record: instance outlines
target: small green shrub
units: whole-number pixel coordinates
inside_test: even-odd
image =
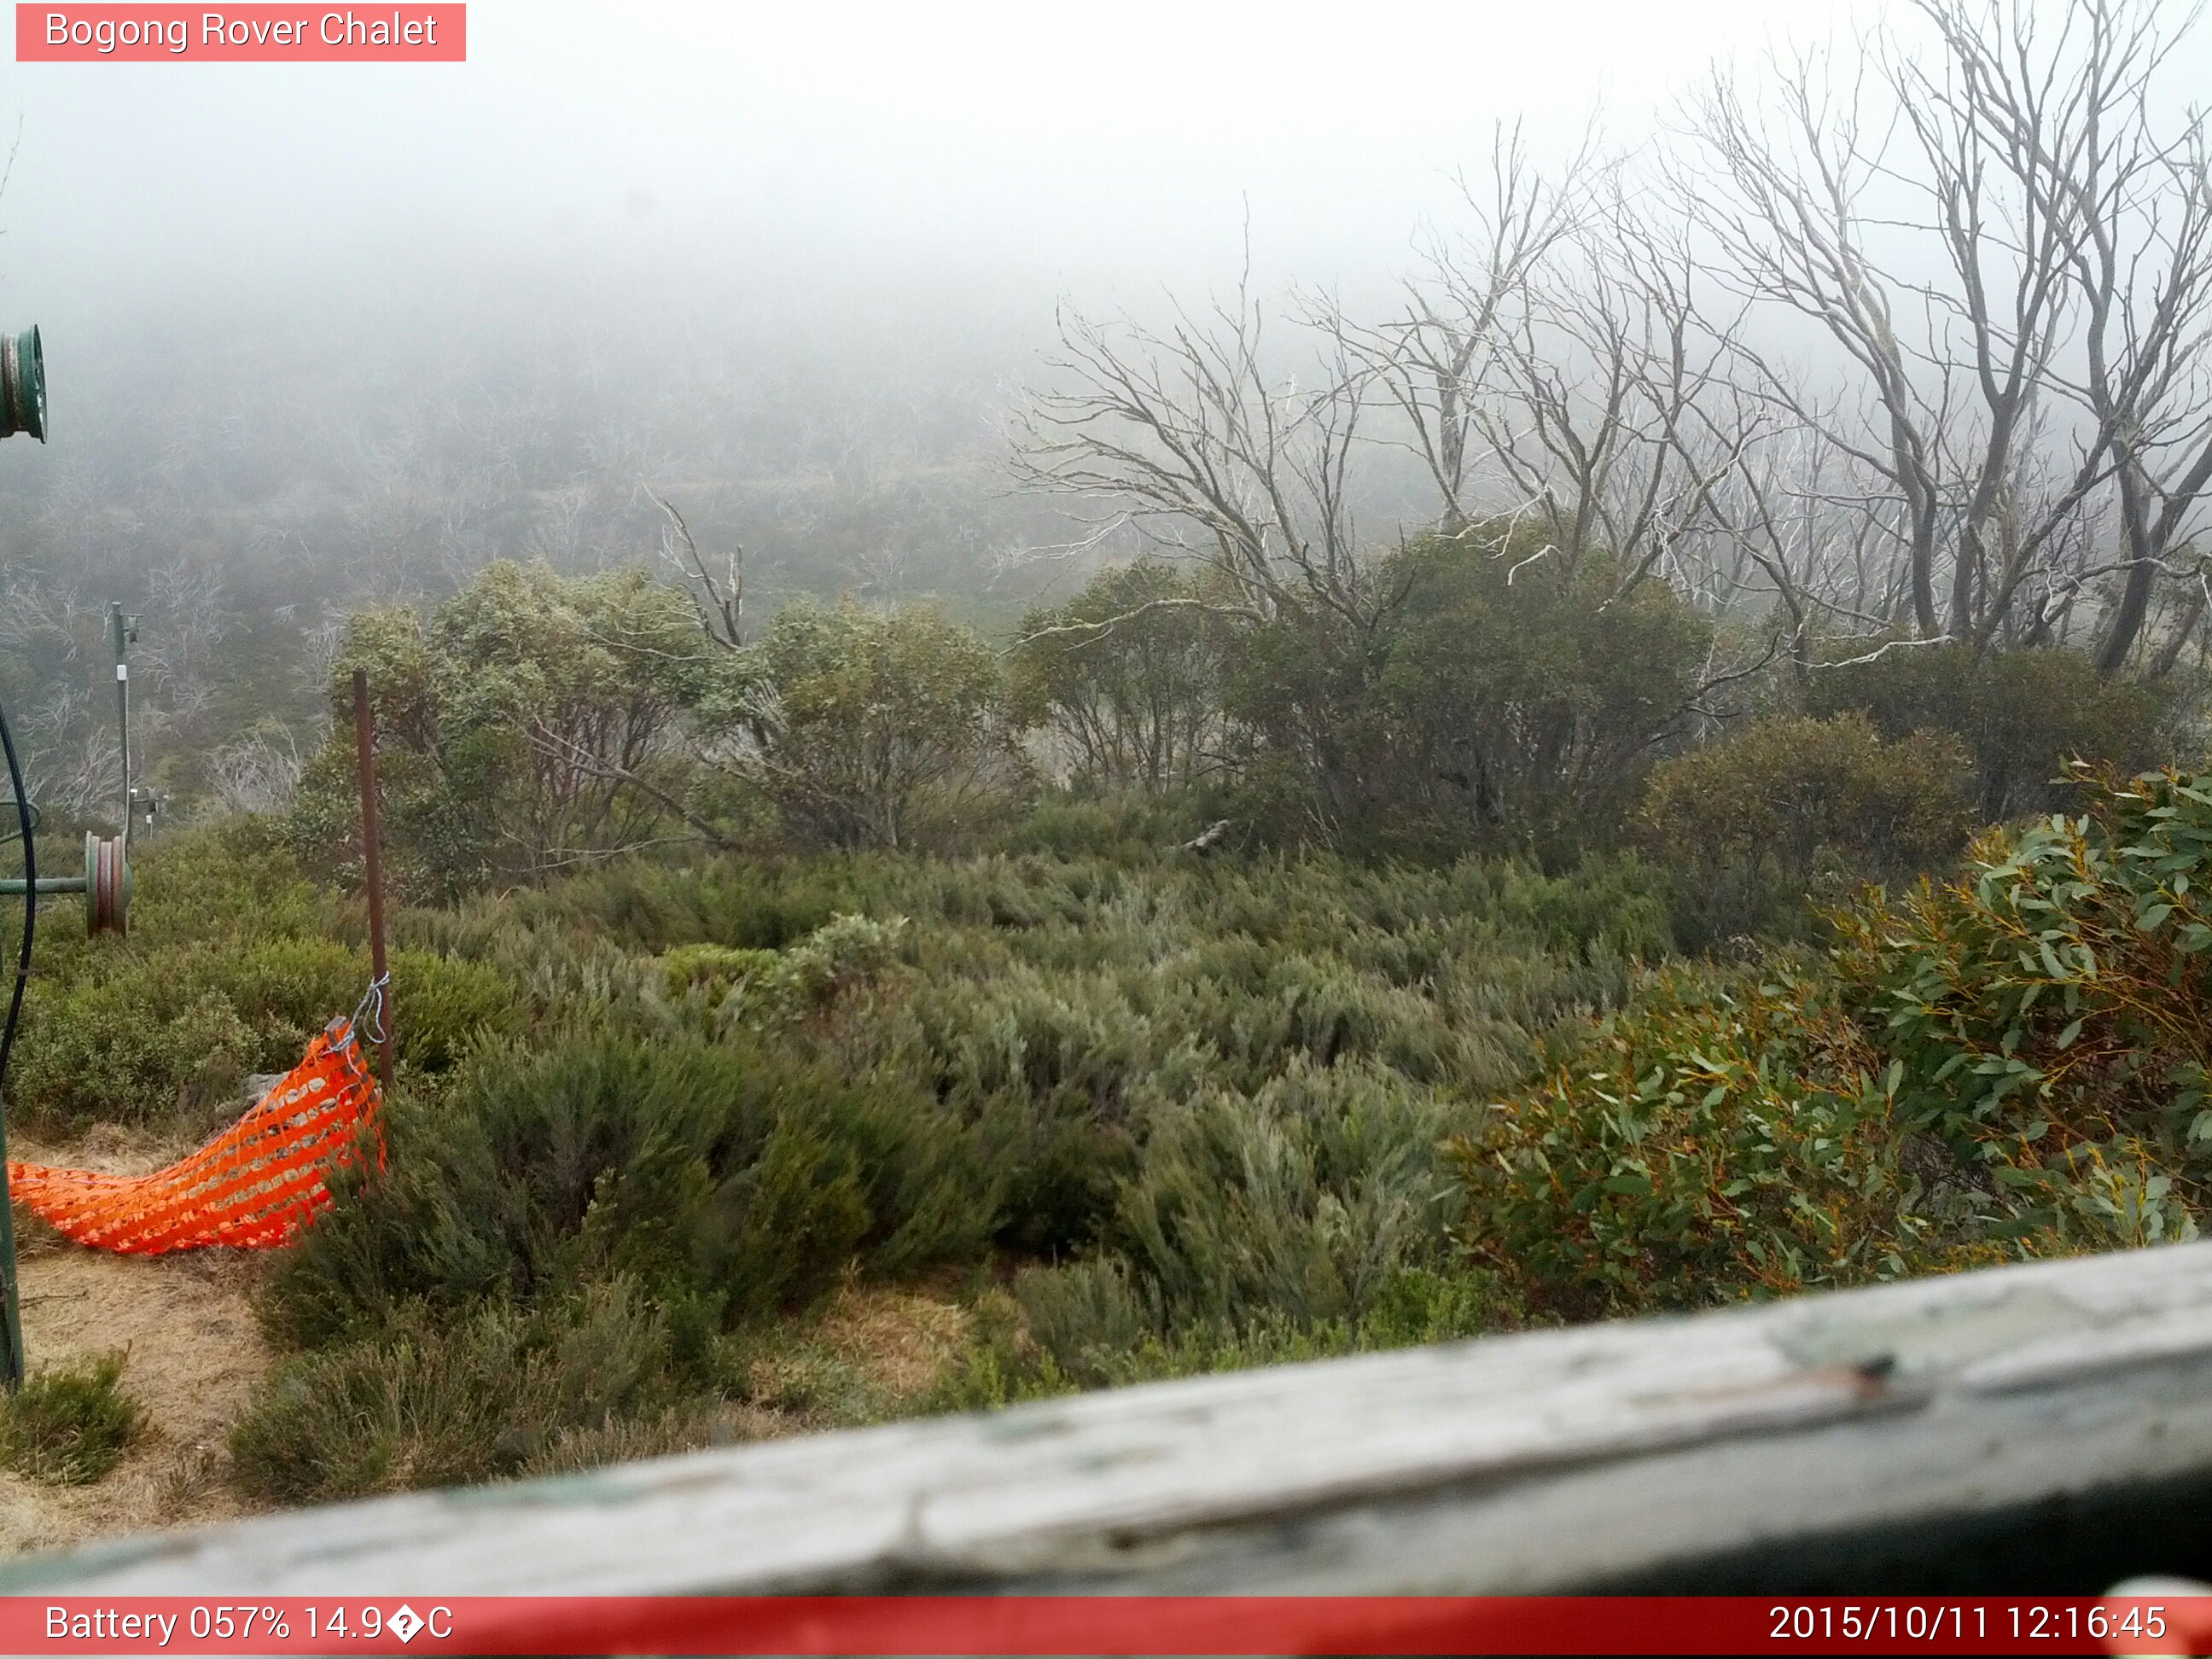
[[[1102,1255],[1056,1267],[1025,1268],[1015,1277],[1009,1289],[1020,1316],[1023,1337],[1060,1372],[1074,1381],[1092,1383],[1103,1380],[1119,1360],[1158,1337],[1167,1320],[1157,1293],[1147,1295],[1122,1259]]]
[[[0,1448],[9,1467],[34,1480],[55,1486],[79,1486],[100,1480],[145,1433],[146,1413],[121,1386],[125,1355],[116,1352],[72,1364],[43,1369],[31,1375],[0,1409]]]
[[[696,992],[707,1008],[717,1008],[733,989],[740,989],[773,969],[778,958],[775,951],[724,946],[708,943],[695,943],[673,948],[660,956],[666,994],[672,1000],[681,1000]]]
[[[1391,1276],[1368,1313],[1357,1320],[1303,1321],[1269,1309],[1241,1323],[1207,1319],[1161,1320],[1111,1260],[1097,1260],[1023,1273],[1009,1291],[988,1293],[977,1304],[975,1340],[943,1375],[928,1407],[941,1411],[992,1409],[1024,1400],[1267,1364],[1283,1364],[1464,1338],[1498,1323],[1490,1283],[1482,1275],[1407,1270]]]
[[[1006,850],[1016,854],[1043,854],[1057,860],[1108,859],[1124,867],[1141,868],[1156,862],[1224,814],[1218,803],[1186,791],[1155,797],[1132,791],[1097,796],[1060,793],[1042,798],[1007,834]]]
[[[152,1125],[199,1117],[261,1054],[261,1043],[229,1001],[216,990],[195,987],[160,972],[158,963],[125,957],[109,973],[58,986],[41,986],[27,1001],[21,1040],[10,1079],[10,1103],[40,1127],[65,1133],[95,1121]]]
[[[1416,538],[1378,562],[1372,574],[1376,616],[1358,623],[1328,607],[1289,608],[1231,635],[1224,694],[1226,712],[1254,754],[1236,753],[1249,818],[1279,841],[1326,840],[1349,851],[1386,849],[1433,860],[1478,848],[1569,861],[1582,849],[1610,844],[1648,763],[1687,735],[1713,626],[1662,580],[1625,585],[1618,563],[1595,550],[1571,558],[1533,526],[1499,524]]]
[[[1851,714],[1828,720],[1775,715],[1656,768],[1640,809],[1639,825],[1655,853],[1685,875],[1698,902],[1687,931],[1708,941],[1756,928],[1803,927],[1807,898],[1824,887],[1833,902],[1863,881],[1906,878],[1949,862],[1966,844],[1970,758],[1962,743],[1946,733],[1920,732],[1886,743],[1864,715]]]
[[[514,1035],[521,1028],[523,1010],[517,989],[507,976],[490,965],[427,951],[402,949],[392,953],[391,963],[394,1037],[399,1063],[416,1072],[441,1073],[455,1068],[478,1042]],[[353,993],[358,998],[365,981]],[[358,958],[352,964],[358,975]]]
[[[367,953],[325,937],[281,936],[222,943],[188,957],[174,952],[149,965],[155,971],[201,979],[222,995],[256,1035],[258,1060],[269,1066],[290,1066],[309,1035],[321,1028],[334,1014],[349,1012],[365,990],[370,973]]]
[[[48,1133],[69,1133],[96,1120],[198,1133],[227,1105],[242,1073],[289,1068],[315,1030],[356,1005],[368,981],[367,951],[331,936],[343,929],[342,907],[251,824],[231,824],[155,838],[143,854],[130,938],[89,939],[49,915],[40,933],[40,972],[33,982],[10,1081],[10,1103]]]
[[[702,1396],[665,1407],[656,1413],[603,1417],[598,1423],[559,1428],[514,1468],[517,1478],[532,1478],[571,1474],[617,1463],[670,1455],[725,1443],[743,1437],[735,1430],[725,1402]]]
[[[550,1466],[580,1467],[596,1451],[621,1455],[640,1430],[672,1409],[672,1340],[666,1322],[632,1282],[615,1279],[567,1301],[529,1312],[501,1300],[488,1303],[457,1320],[418,1304],[393,1309],[387,1329],[373,1337],[335,1345],[287,1362],[262,1389],[229,1436],[240,1484],[252,1495],[283,1504],[324,1501],[420,1486],[478,1482]]]
[[[1978,649],[1966,643],[1888,652],[1867,661],[1824,666],[1813,675],[1806,694],[1807,712],[1819,717],[1856,712],[1866,715],[1886,739],[1896,741],[1920,731],[1946,732],[1962,742],[1971,757],[1967,791],[1976,823],[1991,823],[2074,806],[2070,789],[2062,780],[2065,763],[2076,759],[2128,770],[2148,765],[2172,750],[2179,708],[2175,683],[2100,676],[2087,652],[2067,648]]]
[[[396,1101],[387,1127],[391,1165],[379,1180],[346,1184],[333,1208],[280,1261],[264,1304],[273,1329],[292,1342],[316,1342],[374,1328],[388,1309],[416,1299],[451,1310],[495,1297],[531,1304],[610,1276],[631,1275],[652,1295],[683,1310],[695,1335],[770,1313],[829,1285],[866,1235],[872,1221],[862,1169],[836,1127],[852,1089],[824,1068],[762,1052],[737,1054],[699,1043],[592,1038],[539,1054],[501,1046],[481,1050],[435,1105]]]
[[[790,1022],[828,1006],[844,990],[879,973],[893,957],[906,922],[897,916],[878,921],[859,915],[837,915],[780,953],[745,985],[738,1002],[745,1024],[754,1028]]]
[[[1349,1065],[1325,1069],[1298,1064],[1248,1097],[1216,1093],[1161,1117],[1143,1145],[1137,1176],[1123,1188],[1114,1232],[1148,1291],[1179,1319],[1195,1316],[1237,1326],[1269,1311],[1300,1324],[1361,1318],[1398,1272],[1444,1266],[1460,1193],[1442,1173],[1437,1152],[1457,1112],[1419,1084],[1378,1067]]]
[[[268,820],[237,817],[204,827],[163,832],[143,841],[134,838],[130,853],[137,880],[131,915],[131,937],[144,946],[200,942],[220,937],[272,938],[302,936],[326,931],[333,908],[332,897],[283,847],[276,825]]]

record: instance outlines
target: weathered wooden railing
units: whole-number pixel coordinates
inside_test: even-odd
[[[2203,1571],[2212,1480],[2212,1243],[2000,1270],[1686,1317],[1548,1332],[1127,1389],[1005,1411],[700,1453],[567,1478],[349,1504],[16,1560],[0,1571],[0,1589],[124,1593],[448,1594],[955,1589],[1485,1593],[1580,1589],[2096,1591],[2136,1571]]]

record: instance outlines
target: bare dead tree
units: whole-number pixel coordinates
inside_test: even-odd
[[[206,710],[215,690],[210,681],[216,647],[229,633],[231,622],[222,569],[213,564],[191,562],[179,556],[153,566],[146,576],[147,625],[137,650],[143,678],[159,693],[168,713],[185,720]]]
[[[1518,124],[1494,128],[1486,175],[1478,181],[1462,173],[1456,181],[1468,228],[1455,235],[1434,234],[1426,242],[1420,270],[1405,283],[1405,311],[1396,319],[1372,325],[1358,325],[1333,306],[1316,306],[1316,317],[1371,374],[1373,385],[1402,422],[1407,435],[1401,441],[1417,455],[1438,492],[1442,530],[1454,535],[1498,505],[1476,497],[1484,484],[1483,442],[1474,428],[1499,342],[1514,318],[1524,312],[1528,284],[1556,246],[1572,236],[1588,207],[1588,187],[1601,168],[1593,133],[1556,173],[1547,175],[1533,163]]]
[[[1865,544],[1877,521],[1870,514],[1838,507],[1835,494],[1850,490],[1849,477],[1837,477],[1838,454],[1817,428],[1804,424],[1746,448],[1731,475],[1715,488],[1710,499],[1717,551],[1709,564],[1709,580],[1720,588],[1709,609],[1724,612],[1739,596],[1763,589],[1774,596],[1792,671],[1802,681],[1814,665],[1814,643],[1826,635],[1881,633],[1893,623],[1894,592],[1869,596]]]
[[[2168,574],[2190,582],[2189,628],[2203,612],[2193,561],[2172,562],[2172,550],[2199,524],[2199,504],[2212,478],[2212,204],[2204,117],[2194,112],[2162,124],[2154,103],[2154,82],[2199,9],[2175,12],[2150,0],[2081,0],[2051,21],[2019,0],[1915,0],[1955,67],[1955,121],[1975,131],[2030,212],[2063,229],[2069,296],[2081,318],[2078,337],[2055,378],[2109,453],[2122,559],[2118,591],[2102,621],[2095,657],[2106,674],[2124,665],[2143,631],[2156,582]]]
[[[1395,314],[1365,322],[1325,297],[1305,301],[1298,348],[1319,347],[1304,385],[1283,371],[1273,323],[1243,283],[1228,302],[1155,328],[1063,315],[1057,380],[1016,422],[1028,481],[1093,501],[1219,575],[1218,608],[1256,620],[1297,611],[1368,627],[1389,607],[1355,536],[1352,479],[1362,449],[1390,447],[1412,458],[1436,491],[1435,527],[1456,535],[1486,520],[1538,527],[1540,550],[1515,537],[1515,559],[1555,559],[1571,571],[1599,552],[1622,590],[1659,579],[1711,614],[1769,605],[1794,672],[1915,643],[2051,645],[2094,629],[2099,665],[2113,672],[2150,638],[2149,672],[2166,672],[2212,615],[2212,571],[2192,550],[2212,470],[2212,148],[2197,116],[2164,121],[2151,89],[2191,21],[2151,0],[2087,0],[2055,14],[2027,0],[1912,0],[1919,38],[1885,27],[1863,49],[1781,57],[1759,88],[1720,71],[1692,103],[1686,143],[1645,166],[1584,145],[1556,169],[1538,168],[1516,129],[1494,134],[1486,177],[1461,180],[1467,231],[1431,242]],[[1836,366],[1809,373],[1794,352],[1809,337]]]
[[[1747,351],[1770,395],[1847,453],[1881,489],[1881,515],[1899,526],[1914,629],[1919,636],[1990,641],[2052,537],[2106,474],[2109,448],[2100,432],[2082,435],[2060,480],[2032,499],[2021,493],[2022,455],[2051,386],[2051,368],[2069,319],[2075,226],[2039,209],[2024,190],[2000,190],[2005,170],[1969,109],[1970,79],[1948,61],[1936,71],[1888,51],[1844,72],[1812,53],[1778,64],[1768,106],[1747,104],[1732,79],[1717,75],[1697,105],[1697,133],[1711,167],[1681,181],[1722,255],[1724,276],[1753,301],[1779,304],[1815,321],[1842,349],[1857,383],[1854,399],[1817,402],[1803,394],[1802,379]],[[2003,558],[1990,544],[2002,531]]]
[[[1675,177],[1678,198],[1713,243],[1721,271],[1748,298],[1787,307],[1816,322],[1842,349],[1869,387],[1875,419],[1844,422],[1804,395],[1802,383],[1759,355],[1747,355],[1778,403],[1807,425],[1818,425],[1894,493],[1900,507],[1915,623],[1924,636],[1941,633],[1934,575],[1942,500],[1937,446],[1951,413],[1950,383],[1915,374],[1896,323],[1894,295],[1864,244],[1868,216],[1861,200],[1887,160],[1887,134],[1869,129],[1863,83],[1832,88],[1824,60],[1806,55],[1775,64],[1776,109],[1747,100],[1734,76],[1717,70],[1692,108],[1699,165]]]
[[[1696,292],[1696,265],[1686,241],[1663,234],[1635,211],[1616,172],[1591,181],[1601,207],[1531,270],[1510,323],[1498,333],[1491,386],[1470,414],[1489,467],[1506,483],[1506,495],[1545,526],[1549,545],[1571,572],[1595,549],[1610,555],[1622,592],[1660,572],[1686,592],[1705,584],[1700,544],[1711,531],[1712,494],[1778,422],[1774,406],[1739,386],[1731,323],[1707,323]]]
[[[1747,296],[1809,319],[1844,351],[1854,395],[1816,399],[1778,359],[1747,352],[1771,396],[1840,448],[1876,486],[1866,505],[1895,532],[1916,636],[1988,644],[2049,640],[2091,588],[2093,526],[2109,513],[2124,549],[2100,629],[2099,664],[2112,672],[2140,638],[2154,588],[2189,529],[2212,473],[2206,358],[2212,305],[2212,196],[2206,191],[2204,129],[2194,115],[2162,132],[2150,97],[2153,81],[2194,11],[2173,21],[2154,0],[2093,0],[2052,15],[2024,0],[1914,0],[1935,49],[1914,55],[1887,36],[1856,60],[1808,53],[1779,63],[1764,100],[1719,74],[1696,103],[1692,125],[1701,163],[1677,174],[1678,191],[1717,251],[1718,270]]]
[[[1232,297],[1200,316],[1176,304],[1162,327],[1125,319],[1103,325],[1064,310],[1051,380],[1015,418],[1017,474],[1031,486],[1078,497],[1103,517],[1121,513],[1154,544],[1200,567],[1207,578],[1195,594],[1173,601],[1245,627],[1282,627],[1306,684],[1329,690],[1279,703],[1284,730],[1274,738],[1313,777],[1316,829],[1324,839],[1365,794],[1376,759],[1373,745],[1340,723],[1308,718],[1314,706],[1364,704],[1382,664],[1375,637],[1411,586],[1410,570],[1383,579],[1390,566],[1361,540],[1354,511],[1373,373],[1328,327],[1296,326],[1279,352],[1266,308],[1252,296],[1248,270]],[[1080,625],[1089,637],[1122,625],[1126,618],[1105,617]]]
[[[242,736],[218,746],[209,758],[210,787],[216,802],[222,811],[264,816],[282,811],[290,804],[305,769],[305,759],[291,731],[280,721],[264,721]]]
[[[1200,318],[1177,304],[1166,327],[1152,328],[1127,319],[1101,324],[1064,307],[1059,315],[1060,349],[1046,366],[1050,382],[1012,420],[1017,475],[1028,485],[1102,504],[1102,516],[1125,513],[1156,543],[1208,567],[1226,586],[1221,607],[1255,620],[1290,611],[1324,611],[1361,628],[1371,620],[1370,598],[1353,514],[1351,475],[1360,433],[1366,373],[1336,342],[1325,338],[1317,383],[1304,384],[1267,357],[1271,342],[1265,308],[1251,296],[1248,274],[1233,297]]]
[[[733,542],[719,574],[710,568],[680,511],[642,483],[639,488],[667,518],[672,529],[672,539],[664,537],[661,556],[678,570],[699,611],[702,628],[710,640],[724,648],[733,652],[744,647],[744,549]]]

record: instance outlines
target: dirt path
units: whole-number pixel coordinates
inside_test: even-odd
[[[27,1355],[33,1370],[123,1349],[125,1389],[148,1411],[151,1431],[106,1477],[86,1487],[53,1487],[0,1468],[0,1556],[66,1546],[94,1538],[224,1519],[248,1510],[229,1477],[227,1434],[274,1360],[252,1315],[250,1293],[270,1264],[262,1252],[195,1250],[149,1258],[119,1256],[74,1245],[19,1208],[16,1213]],[[753,1373],[753,1399],[730,1407],[733,1438],[768,1438],[904,1415],[923,1398],[966,1334],[968,1316],[946,1285],[896,1289],[846,1285],[812,1314],[787,1324]],[[15,1146],[16,1156],[33,1161],[137,1174],[159,1166],[180,1152],[104,1128],[66,1146]]]
[[[122,1257],[70,1244],[18,1210],[25,1350],[32,1370],[119,1349],[126,1352],[123,1386],[148,1412],[151,1431],[103,1480],[80,1488],[55,1487],[0,1469],[0,1555],[63,1546],[93,1537],[223,1518],[243,1511],[227,1475],[226,1432],[271,1359],[251,1311],[247,1295],[265,1265],[248,1253],[209,1249],[150,1258]],[[21,1158],[131,1173],[157,1166],[171,1149],[123,1144],[117,1136],[56,1147],[11,1148]]]

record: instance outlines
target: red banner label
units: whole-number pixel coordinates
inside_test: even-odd
[[[18,1655],[338,1654],[982,1655],[1391,1655],[2197,1653],[2212,1652],[2212,1597],[1598,1597],[1093,1596],[442,1597],[432,1595],[347,1597],[0,1597],[0,1651]]]
[[[58,4],[17,3],[15,10],[17,62],[465,62],[466,7],[462,3],[321,8],[311,5],[255,3],[217,7],[119,3]]]

